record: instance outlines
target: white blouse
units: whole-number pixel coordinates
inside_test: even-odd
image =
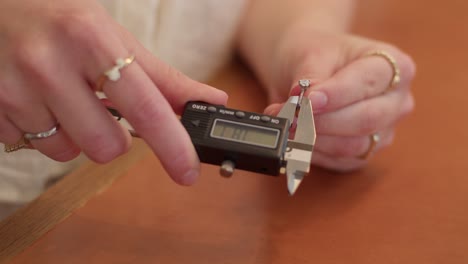
[[[119,23],[123,25],[141,41],[143,45],[151,51],[159,58],[193,78],[199,80],[206,80],[219,66],[223,64],[230,54],[236,29],[243,10],[246,4],[247,0],[110,0],[100,0]]]

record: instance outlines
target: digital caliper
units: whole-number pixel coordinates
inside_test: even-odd
[[[294,194],[305,175],[309,172],[316,135],[311,104],[309,99],[303,96],[305,91],[310,87],[310,80],[300,80],[301,94],[298,96],[291,96],[282,108],[277,117],[233,109],[201,102],[188,102],[180,120],[190,136],[201,162],[221,166],[220,174],[227,177],[232,175],[235,168],[270,175],[286,174],[289,193]],[[115,109],[109,108],[110,112],[120,119],[120,115]],[[296,124],[294,133],[289,133],[294,124]],[[138,136],[132,130],[132,136]]]

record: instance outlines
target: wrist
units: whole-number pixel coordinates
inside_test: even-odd
[[[324,32],[341,34],[349,29],[354,8],[354,0],[333,0],[327,1],[307,0],[294,0],[285,5],[283,1],[254,1],[246,15],[240,28],[238,42],[239,51],[249,64],[259,80],[267,89],[271,101],[280,100],[288,95],[290,83],[283,82],[288,76],[284,72],[291,71],[290,66],[296,66],[294,62],[298,58],[292,58],[291,54],[301,54],[295,50],[311,40],[303,41],[304,35],[316,32]],[[270,6],[268,11],[264,10],[266,5]]]

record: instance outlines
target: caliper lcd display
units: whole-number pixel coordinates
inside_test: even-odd
[[[258,146],[270,148],[274,149],[277,147],[280,130],[265,127],[242,123],[220,119],[216,119],[212,128],[210,136],[214,138],[222,139],[237,142]]]

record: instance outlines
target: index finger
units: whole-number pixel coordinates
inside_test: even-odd
[[[198,157],[187,133],[173,111],[171,106],[156,86],[146,74],[140,66],[137,60],[121,71],[121,77],[118,81],[114,82],[107,81],[103,86],[103,90],[109,99],[150,147],[160,160],[162,164],[171,177],[179,184],[188,185],[193,184],[199,173],[199,162]]]

